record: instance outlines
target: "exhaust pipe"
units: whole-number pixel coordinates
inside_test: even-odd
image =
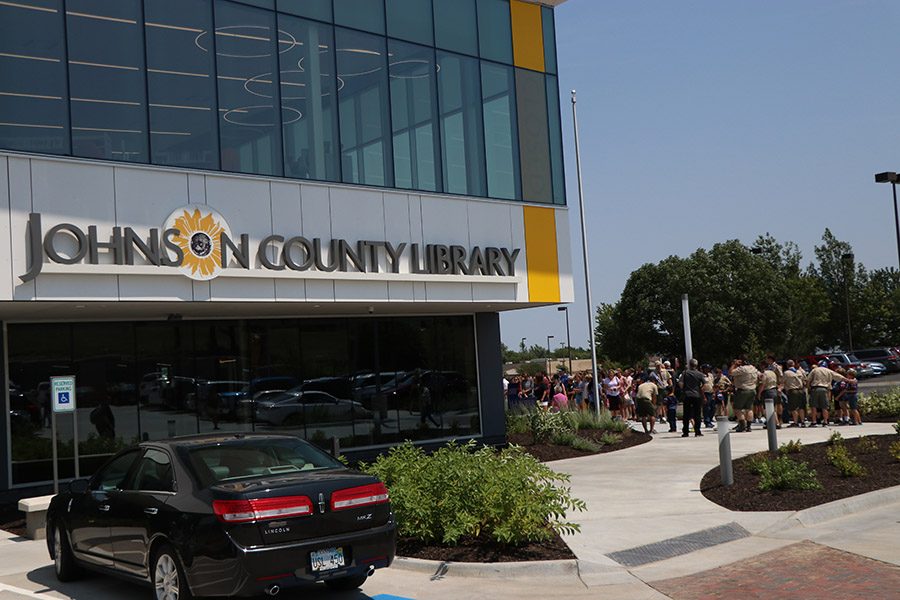
[[[266,587],[265,593],[269,596],[273,597],[279,594],[280,590],[280,586],[276,585],[272,585],[267,588]]]
[[[369,566],[365,576],[370,577],[374,574],[375,570],[375,566],[373,565],[369,565]]]

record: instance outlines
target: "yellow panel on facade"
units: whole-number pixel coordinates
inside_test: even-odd
[[[545,68],[541,6],[519,0],[511,0],[510,7],[513,39],[514,61],[515,66],[544,72]]]
[[[560,302],[560,286],[555,209],[529,206],[524,206],[524,228],[529,297],[529,302]]]

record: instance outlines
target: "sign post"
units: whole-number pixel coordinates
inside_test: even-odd
[[[75,463],[75,478],[80,477],[78,439],[78,429],[76,409],[76,395],[75,376],[50,377],[52,410],[51,421],[53,468],[54,486],[54,493],[59,493],[58,449],[57,442],[56,417],[58,413],[71,413],[73,417],[74,459]]]

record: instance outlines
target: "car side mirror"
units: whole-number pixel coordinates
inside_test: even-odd
[[[84,494],[88,492],[89,488],[89,479],[76,479],[71,481],[69,485],[69,492],[76,495]]]

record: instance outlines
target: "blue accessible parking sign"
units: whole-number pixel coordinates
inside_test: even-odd
[[[54,413],[63,413],[74,412],[76,408],[75,376],[66,376],[64,377],[51,377],[51,387],[52,409]]]

